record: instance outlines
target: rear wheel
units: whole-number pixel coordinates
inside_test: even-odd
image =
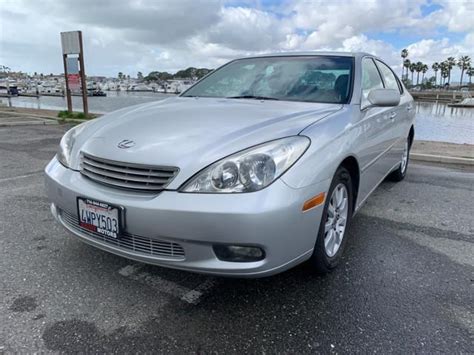
[[[313,254],[310,261],[318,273],[327,273],[336,267],[340,261],[346,241],[347,232],[352,215],[353,195],[351,177],[349,173],[344,167],[340,167],[337,171],[330,186],[324,208],[317,238]]]
[[[396,182],[402,181],[405,178],[408,166],[409,161],[409,157],[411,145],[411,141],[410,137],[408,137],[405,142],[400,164],[399,164],[398,168],[389,175],[389,179]]]

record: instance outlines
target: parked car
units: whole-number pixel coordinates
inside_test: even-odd
[[[337,266],[346,245],[351,219],[378,185],[388,176],[397,182],[405,178],[414,134],[414,104],[412,98],[391,68],[380,59],[366,53],[294,53],[259,56],[234,60],[216,70],[179,96],[156,102],[125,108],[72,128],[62,138],[58,152],[46,168],[46,185],[53,215],[64,227],[81,240],[106,251],[142,262],[196,272],[230,276],[257,277],[275,274],[308,260],[317,272],[328,272]]]

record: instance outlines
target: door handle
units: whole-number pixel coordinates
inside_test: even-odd
[[[395,112],[391,112],[389,116],[391,118],[389,119],[394,119],[397,115],[397,113]]]

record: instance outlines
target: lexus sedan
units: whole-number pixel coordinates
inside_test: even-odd
[[[391,68],[380,59],[365,53],[327,53],[311,52],[259,56],[233,60],[214,71],[179,96],[118,110],[72,128],[62,138],[57,154],[46,167],[46,185],[54,218],[78,239],[109,252],[142,262],[189,271],[227,276],[260,277],[278,273],[307,260],[317,272],[330,272],[340,261],[347,239],[351,219],[378,185],[388,176],[395,181],[402,180],[407,172],[410,148],[414,137],[414,119],[413,100]]]

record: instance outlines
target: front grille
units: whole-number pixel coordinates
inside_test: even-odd
[[[100,242],[133,252],[154,256],[170,258],[179,260],[183,260],[185,255],[184,250],[180,244],[166,241],[152,239],[127,233],[122,234],[119,238],[115,238],[102,235],[83,228],[79,225],[77,217],[74,216],[62,210],[59,211],[60,218],[67,226]]]
[[[175,167],[150,166],[116,161],[96,157],[83,153],[81,161],[81,173],[90,179],[99,183],[125,189],[148,192],[158,192],[164,189],[173,179],[177,174],[179,169]]]

